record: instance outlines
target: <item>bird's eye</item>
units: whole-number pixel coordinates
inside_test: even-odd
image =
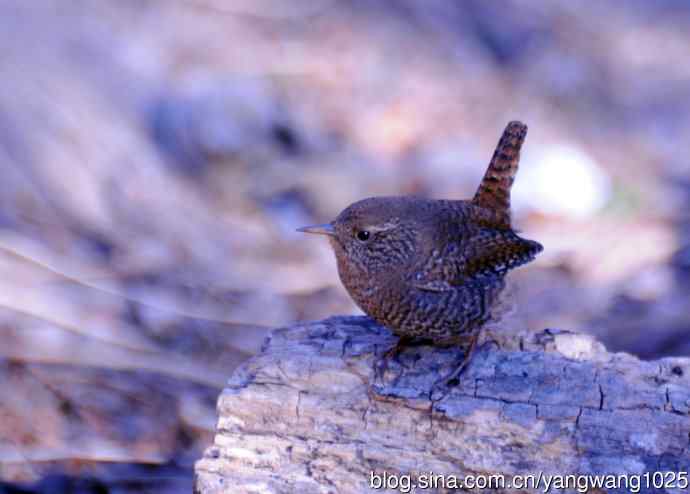
[[[370,237],[370,232],[369,232],[365,230],[361,230],[356,233],[356,238],[361,241],[367,241]]]

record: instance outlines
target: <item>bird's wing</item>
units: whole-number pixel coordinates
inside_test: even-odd
[[[460,238],[451,238],[440,248],[436,248],[417,269],[412,283],[416,288],[427,291],[441,292],[453,289],[468,282],[488,277],[503,277],[508,271],[532,260],[543,248],[538,242],[521,238],[512,231],[479,228],[471,232],[467,232]]]
[[[470,277],[489,274],[505,275],[508,271],[533,260],[537,254],[543,250],[542,245],[535,241],[522,238],[510,230],[481,229],[476,237],[467,246],[465,274]]]
[[[461,242],[451,237],[445,243],[437,242],[435,248],[424,256],[424,261],[414,270],[415,274],[415,278],[412,282],[413,286],[421,290],[435,292],[441,292],[451,290],[456,286],[462,284],[467,278],[465,273],[466,269],[466,260],[464,254],[461,249]]]
[[[454,286],[446,281],[440,280],[419,280],[411,284],[416,288],[424,291],[435,292],[443,292],[453,290]]]

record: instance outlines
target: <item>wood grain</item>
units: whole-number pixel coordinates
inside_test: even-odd
[[[690,360],[675,357],[647,363],[627,354],[611,354],[589,336],[554,330],[514,334],[498,348],[489,343],[479,350],[459,385],[443,396],[429,397],[433,382],[450,369],[454,351],[423,347],[406,349],[398,362],[391,362],[383,383],[371,389],[374,358],[396,341],[388,331],[364,317],[335,317],[327,320],[274,330],[260,354],[237,369],[218,401],[219,420],[215,439],[196,466],[196,490],[205,493],[346,493],[375,492],[367,487],[370,472],[480,474],[611,474],[690,470]]]

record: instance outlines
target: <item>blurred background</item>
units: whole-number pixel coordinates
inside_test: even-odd
[[[594,333],[612,350],[630,352],[647,359],[690,352],[690,3],[679,0],[613,2],[526,1],[206,0],[0,0],[0,441],[0,492],[190,492],[193,462],[212,439],[216,397],[233,368],[259,349],[268,328],[358,311],[341,286],[327,240],[298,234],[295,227],[328,221],[351,202],[371,195],[414,194],[439,198],[471,198],[507,121],[520,118],[530,127],[514,192],[514,222],[524,235],[546,246],[536,262],[511,274],[517,308],[515,330],[555,328]]]

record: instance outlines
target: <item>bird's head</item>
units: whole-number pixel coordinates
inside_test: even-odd
[[[374,197],[355,202],[342,211],[332,222],[320,225],[308,226],[297,230],[302,232],[327,235],[334,249],[340,268],[346,267],[362,273],[370,274],[395,267],[408,261],[415,252],[417,232],[409,212],[413,199],[402,197]]]

